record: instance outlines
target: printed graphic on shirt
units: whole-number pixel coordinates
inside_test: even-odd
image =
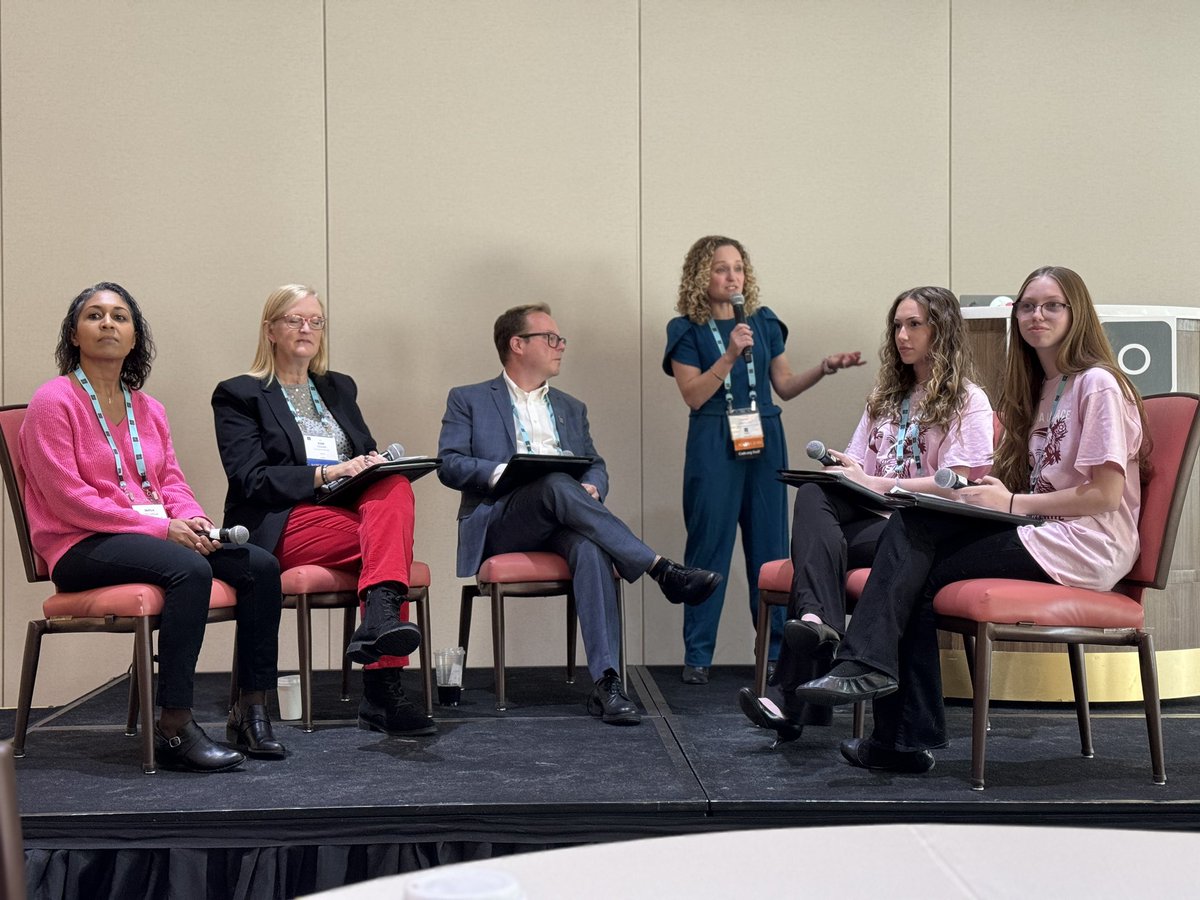
[[[1040,442],[1040,450],[1030,452],[1029,461],[1034,477],[1030,492],[1037,494],[1053,492],[1057,489],[1046,473],[1047,469],[1062,462],[1062,446],[1068,432],[1067,415],[1063,412],[1057,416],[1048,427],[1034,429],[1032,442],[1035,446]]]

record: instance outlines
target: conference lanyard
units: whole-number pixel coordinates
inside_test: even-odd
[[[519,432],[519,438],[526,448],[526,452],[531,454],[535,452],[532,447],[531,437],[522,420],[513,396],[510,391],[510,402],[516,426]],[[565,455],[557,426],[548,390],[544,398],[552,431],[558,448],[557,455]]]
[[[896,459],[894,472],[898,477],[903,471],[904,467],[905,447],[909,430],[910,404],[910,397],[905,397],[901,406],[901,417],[897,436],[895,453]],[[921,461],[919,439],[919,422],[914,419],[911,424],[912,434],[913,461],[915,466],[914,475],[919,476],[921,468]]]
[[[323,420],[326,410],[314,385],[310,376],[308,380],[309,392],[317,414],[317,418]],[[282,391],[289,409],[294,417],[298,420],[300,416],[286,391]]]
[[[749,410],[756,410],[756,371],[752,354],[747,361],[747,368],[749,388]],[[710,318],[708,324],[720,355],[726,353],[726,346],[719,332],[714,320]],[[725,397],[727,405],[727,412],[732,412],[734,408],[733,400],[731,374],[726,375],[724,379]]]
[[[1034,493],[1046,457],[1045,449],[1050,440],[1050,431],[1061,397],[1064,392],[1069,376],[1064,374],[1060,380],[1047,422],[1047,430],[1046,441],[1036,459],[1029,478],[1030,493]]]
[[[90,398],[95,414],[109,445],[113,455],[119,486],[133,504],[138,503],[128,488],[120,454],[102,411],[97,394],[81,367],[77,366],[73,373]],[[131,393],[122,382],[122,391],[125,405],[128,428],[136,466],[145,497],[157,503],[161,502],[156,492],[149,481],[134,413]]]
[[[329,428],[326,434],[311,435],[302,433],[307,464],[311,466],[336,464],[340,461],[333,429]],[[318,421],[324,429],[326,410],[313,383],[309,377],[308,386]],[[289,409],[298,425],[301,417],[293,403],[288,391],[284,389],[282,392]]]

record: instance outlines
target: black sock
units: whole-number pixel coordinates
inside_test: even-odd
[[[845,660],[843,661],[838,661],[829,673],[832,676],[846,678],[856,677],[879,672],[872,667],[854,660]]]
[[[654,580],[658,581],[666,571],[668,567],[672,565],[671,561],[665,557],[660,556],[658,560],[649,568],[648,573]]]

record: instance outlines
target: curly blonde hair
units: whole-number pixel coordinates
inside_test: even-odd
[[[1126,398],[1136,404],[1142,424],[1142,441],[1139,453],[1139,468],[1143,476],[1147,474],[1151,440],[1143,403],[1137,390],[1118,364],[1085,283],[1073,270],[1058,266],[1046,266],[1033,271],[1023,283],[1010,312],[1010,330],[1004,383],[997,411],[1005,430],[995,454],[992,474],[1013,492],[1028,492],[1030,471],[1029,438],[1033,429],[1045,373],[1036,353],[1020,334],[1017,309],[1031,283],[1041,277],[1050,277],[1057,283],[1068,306],[1071,319],[1066,336],[1059,346],[1054,364],[1062,375],[1072,375],[1096,366],[1113,374]]]
[[[742,293],[746,300],[745,311],[747,316],[752,315],[758,308],[759,291],[754,269],[746,249],[735,239],[717,235],[703,237],[696,241],[689,250],[684,260],[675,311],[697,324],[705,324],[711,317],[711,310],[708,294],[713,257],[717,249],[723,246],[733,246],[742,258],[744,269],[744,285]]]
[[[899,305],[909,299],[916,301],[924,310],[930,332],[928,355],[931,373],[925,385],[926,393],[920,412],[920,423],[949,430],[952,421],[960,416],[966,403],[968,381],[974,380],[974,367],[958,298],[949,290],[941,287],[923,286],[904,291],[895,298],[887,314],[884,334],[879,353],[881,365],[875,384],[867,400],[867,412],[870,417],[893,421],[899,419],[901,404],[917,384],[914,366],[903,363],[896,348],[894,319]]]

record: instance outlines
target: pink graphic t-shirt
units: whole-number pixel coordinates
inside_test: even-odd
[[[1022,525],[1017,531],[1023,545],[1047,574],[1062,585],[1108,591],[1129,571],[1139,552],[1140,478],[1137,459],[1142,440],[1142,427],[1136,404],[1126,399],[1116,378],[1106,370],[1094,367],[1068,378],[1056,408],[1053,402],[1061,380],[1054,377],[1044,385],[1030,441],[1030,463],[1036,475],[1031,493],[1045,493],[1074,488],[1091,482],[1093,467],[1113,462],[1125,472],[1125,484],[1118,509],[1100,514],[1049,521],[1039,527]]]
[[[969,478],[976,479],[989,472],[992,462],[994,426],[992,409],[984,390],[968,382],[965,404],[960,416],[952,422],[949,429],[928,426],[920,421],[921,403],[925,396],[925,388],[918,386],[911,395],[909,418],[902,445],[899,434],[901,421],[869,419],[865,410],[845,452],[858,463],[868,475],[895,478],[912,478],[932,475],[941,467],[965,466],[970,468]]]

